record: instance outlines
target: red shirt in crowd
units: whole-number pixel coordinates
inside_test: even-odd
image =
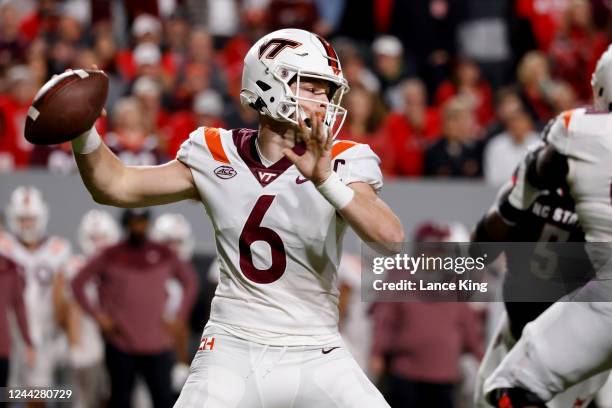
[[[519,18],[523,18],[529,21],[538,46],[540,50],[544,51],[548,50],[558,31],[563,14],[571,0],[517,0],[515,4],[515,13]]]
[[[395,150],[396,162],[396,174],[404,176],[419,176],[423,174],[423,161],[425,149],[439,137],[441,124],[439,113],[436,109],[430,108],[426,111],[423,129],[417,129],[410,125],[405,115],[400,113],[393,113],[389,115],[387,122],[386,128]]]
[[[374,332],[372,348],[372,355],[390,357],[389,371],[393,374],[409,380],[437,383],[455,383],[460,380],[459,359],[463,353],[468,352],[481,359],[483,355],[482,344],[482,328],[477,312],[466,303],[434,302],[387,302],[374,305]]]
[[[384,129],[380,130],[377,132],[369,134],[357,134],[350,131],[349,127],[345,125],[340,132],[337,139],[350,140],[359,143],[368,144],[372,150],[376,153],[381,160],[380,166],[382,171],[385,176],[392,176],[397,174],[396,163],[396,155],[394,147],[388,135]]]
[[[557,75],[568,82],[573,88],[580,100],[587,102],[592,98],[591,76],[601,55],[608,48],[608,42],[605,34],[601,32],[595,32],[591,34],[579,29],[571,29],[567,33],[563,33],[558,36],[551,45],[549,53],[554,63],[554,70]]]
[[[25,17],[21,22],[19,30],[21,36],[29,42],[44,34],[54,33],[58,30],[59,19],[57,15],[49,14],[51,15],[44,15],[37,11]]]
[[[172,348],[173,340],[171,335],[164,326],[164,313],[167,299],[166,284],[170,278],[175,277],[180,283],[184,292],[176,319],[184,321],[188,319],[197,291],[196,275],[191,266],[179,260],[175,254],[166,246],[148,240],[136,247],[125,241],[108,248],[85,265],[73,281],[73,289],[76,298],[85,311],[95,317],[102,313],[108,315],[115,324],[115,329],[107,336],[107,341],[124,352],[150,354],[158,353]],[[99,295],[99,304],[91,304],[85,293],[85,285],[93,279],[97,284]]]
[[[26,118],[29,105],[22,105],[16,102],[13,98],[0,95],[0,171],[23,167],[28,165],[30,155],[33,145],[27,142],[24,136],[24,131]]]
[[[8,358],[10,351],[10,335],[8,319],[8,313],[10,309],[14,312],[22,337],[27,345],[32,345],[29,333],[26,314],[23,297],[24,293],[25,283],[18,266],[5,256],[0,255],[0,358]]]
[[[164,130],[166,135],[165,146],[167,156],[173,158],[175,157],[182,143],[188,138],[189,134],[199,127],[194,113],[190,111],[179,111],[170,117]],[[217,119],[209,124],[206,124],[207,127],[218,128],[226,128],[226,124],[222,119]]]

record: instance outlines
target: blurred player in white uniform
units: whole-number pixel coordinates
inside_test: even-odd
[[[181,261],[185,262],[192,270],[191,260],[193,255],[194,241],[192,230],[188,221],[181,213],[165,213],[156,218],[151,231],[151,239],[166,244],[172,248]],[[189,374],[189,357],[188,353],[189,327],[184,324],[179,327],[172,327],[175,340],[176,361],[173,367],[171,376],[172,382],[172,390],[179,394]],[[166,311],[166,321],[175,321],[180,306],[183,293],[181,284],[175,279],[170,279],[167,284],[168,297]],[[194,279],[197,274],[193,271]]]
[[[256,42],[245,56],[241,100],[260,114],[260,130],[200,128],[190,134],[174,161],[158,167],[125,167],[105,146],[93,128],[72,142],[82,178],[95,200],[107,204],[134,207],[167,203],[184,199],[200,199],[214,227],[220,270],[220,279],[210,317],[177,407],[384,407],[388,405],[344,347],[338,331],[338,302],[337,271],[345,229],[350,225],[364,241],[377,243],[389,253],[398,250],[405,234],[398,218],[376,193],[383,187],[379,159],[367,145],[333,139],[347,112],[338,105],[348,87],[335,52],[326,40],[304,30],[288,29],[272,32]]]
[[[53,301],[53,287],[58,284],[57,276],[69,261],[71,254],[71,247],[68,241],[63,238],[46,235],[48,216],[48,208],[39,190],[30,186],[22,186],[13,191],[6,209],[7,224],[11,233],[0,233],[0,251],[23,267],[25,282],[25,303],[30,334],[37,357],[33,366],[26,364],[24,346],[20,336],[13,336],[14,349],[11,373],[9,383],[15,385],[40,387],[54,385],[54,375],[57,367],[65,363],[67,347],[66,339],[57,323]]]
[[[95,320],[82,310],[72,295],[71,282],[85,263],[103,249],[118,242],[120,235],[120,231],[116,221],[108,212],[102,210],[94,209],[87,212],[82,218],[77,231],[78,241],[81,247],[82,254],[73,256],[67,266],[59,276],[61,283],[55,293],[54,300],[56,309],[67,335],[69,344],[69,360],[74,372],[74,380],[77,387],[74,405],[76,408],[99,407],[108,395],[108,381],[104,364],[104,344],[100,330]],[[89,285],[86,289],[87,295],[93,303],[97,301],[98,295],[95,285]]]
[[[546,134],[546,140],[552,147],[544,149],[534,160],[523,163],[519,176],[523,183],[523,188],[513,190],[509,198],[512,205],[518,209],[524,209],[534,201],[541,187],[554,186],[564,181],[568,183],[588,245],[587,252],[595,270],[596,278],[566,298],[572,302],[555,303],[533,322],[527,325],[520,340],[485,384],[485,390],[498,406],[540,406],[565,389],[593,375],[612,368],[612,302],[612,269],[609,263],[612,238],[612,206],[610,193],[612,166],[612,46],[600,58],[592,78],[595,106],[565,112],[554,121]]]
[[[361,261],[358,255],[345,252],[342,256],[341,262],[338,268],[338,276],[340,291],[339,303],[340,319],[340,332],[347,347],[359,365],[367,374],[370,351],[372,332],[372,325],[369,313],[370,303],[361,301]]]

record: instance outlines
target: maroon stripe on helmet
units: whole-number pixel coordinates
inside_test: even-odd
[[[31,198],[31,189],[30,187],[26,187],[23,201],[23,205],[26,207],[28,207],[30,206]]]
[[[316,36],[325,48],[327,56],[328,64],[332,69],[335,75],[337,75],[341,72],[339,64],[339,60],[337,54],[332,46],[327,40],[317,34]]]

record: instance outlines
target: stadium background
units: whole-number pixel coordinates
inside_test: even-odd
[[[158,164],[173,158],[180,143],[196,126],[255,127],[257,116],[239,106],[239,89],[243,56],[256,38],[277,28],[292,27],[308,29],[329,38],[335,46],[352,90],[343,100],[350,113],[339,137],[369,143],[381,158],[386,183],[382,196],[401,218],[409,238],[413,236],[418,226],[427,220],[439,223],[460,222],[469,229],[491,204],[498,189],[548,120],[565,110],[590,102],[590,77],[597,59],[612,39],[612,3],[608,0],[328,0],[324,1],[290,0],[114,0],[1,0],[0,11],[0,207],[4,207],[13,188],[25,184],[40,187],[50,207],[49,233],[67,237],[78,248],[75,231],[82,215],[95,206],[77,175],[69,145],[34,148],[22,139],[26,112],[34,93],[48,78],[69,68],[88,68],[94,63],[111,76],[107,115],[96,124],[108,144],[125,162],[133,164]],[[183,213],[191,223],[196,239],[196,254],[207,259],[215,253],[211,225],[199,203],[182,203],[154,209],[154,214],[171,211]],[[346,250],[358,254],[360,245],[353,233],[347,237]]]

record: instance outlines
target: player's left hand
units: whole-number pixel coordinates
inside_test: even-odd
[[[306,146],[306,151],[301,155],[296,154],[292,149],[284,149],[283,153],[298,169],[303,176],[312,181],[316,186],[322,183],[332,174],[331,166],[333,137],[331,131],[323,125],[321,116],[313,112],[308,116],[312,125],[309,129],[300,116],[298,120],[297,136],[303,140]]]

